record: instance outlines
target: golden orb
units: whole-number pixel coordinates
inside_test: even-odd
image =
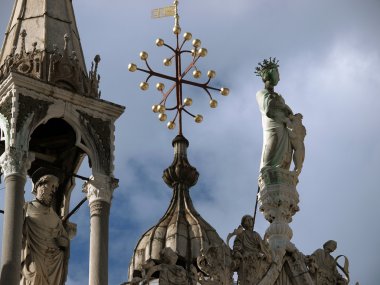
[[[197,115],[196,115],[194,119],[196,123],[201,123],[203,120],[203,116],[199,114]]]
[[[154,113],[158,113],[158,109],[159,105],[154,105],[152,106],[152,110]]]
[[[198,55],[201,57],[205,57],[206,56],[208,52],[206,48],[202,48],[198,51]]]
[[[201,76],[201,71],[199,70],[194,70],[193,73],[193,77],[196,78],[200,78]]]
[[[221,88],[220,90],[220,94],[224,96],[230,95],[229,94],[229,89],[227,88]]]
[[[209,104],[211,108],[216,108],[218,104],[217,100],[211,99],[213,100],[210,100]]]
[[[159,105],[158,107],[158,111],[159,113],[163,113],[167,110],[166,109],[164,105]]]
[[[148,53],[144,51],[142,51],[141,53],[140,51],[140,56],[141,60],[146,60],[148,57]]]
[[[209,70],[207,74],[208,77],[211,78],[215,78],[216,74],[217,73],[213,70]]]
[[[192,34],[188,32],[184,33],[184,36],[183,36],[186,41],[187,41],[191,40],[192,36]]]
[[[160,113],[158,117],[160,121],[164,122],[165,120],[166,122],[167,117],[168,116],[164,113]]]
[[[156,89],[159,91],[163,91],[165,87],[166,86],[162,83],[157,83],[156,85]]]
[[[177,35],[181,33],[181,28],[179,26],[175,26],[174,28],[173,26],[173,33]]]
[[[148,90],[149,86],[148,82],[141,82],[140,85],[140,89],[143,90],[143,91]]]
[[[173,121],[169,121],[167,124],[168,129],[173,130],[175,127],[175,123]]]
[[[184,105],[187,106],[191,106],[193,101],[191,98],[185,98],[184,101]]]
[[[192,43],[193,46],[197,48],[199,48],[201,45],[201,40],[197,39],[194,39]]]
[[[196,54],[196,49],[192,49],[191,51],[191,55],[194,57]]]
[[[164,65],[166,66],[170,66],[172,63],[173,62],[169,59],[167,58],[163,60]]]
[[[137,65],[133,63],[130,63],[128,66],[128,70],[131,72],[135,72],[137,69]]]
[[[164,40],[160,38],[156,39],[156,44],[159,48],[160,47],[164,45]]]

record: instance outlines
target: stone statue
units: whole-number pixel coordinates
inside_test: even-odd
[[[158,277],[160,285],[197,285],[197,272],[194,266],[190,264],[190,269],[189,273],[185,268],[176,264],[178,259],[178,256],[171,248],[167,247],[161,250],[159,263],[157,265],[153,260],[149,260],[144,264],[142,269],[143,275],[142,277],[135,277],[129,282],[122,284],[127,284],[136,285],[140,284],[147,285],[153,278],[152,277],[155,273],[159,272],[159,277]]]
[[[347,285],[348,281],[344,278],[340,274],[337,269],[337,263],[333,256],[330,254],[335,251],[337,247],[337,242],[333,240],[329,240],[323,245],[323,249],[317,249],[311,256],[307,256],[307,261],[310,273],[316,285]],[[347,274],[349,272],[344,272]]]
[[[228,246],[223,244],[224,245],[210,247],[206,250],[201,248],[200,254],[197,259],[197,265],[200,270],[198,282],[202,285],[233,285],[233,272],[231,269],[232,262],[231,257],[231,250]]]
[[[242,217],[241,226],[234,232],[236,235],[233,246],[233,263],[234,271],[237,271],[238,275],[238,284],[243,285],[254,285],[259,283],[268,270],[272,261],[271,253],[266,245],[257,232],[253,231],[253,217],[249,215],[246,215]]]
[[[26,203],[24,207],[25,215],[23,229],[21,272],[21,278],[20,285],[59,285],[64,284],[66,276],[65,259],[66,254],[69,244],[69,236],[59,217],[52,207],[52,203],[54,195],[59,185],[59,179],[56,175],[49,174],[49,169],[41,168],[34,173],[32,178],[34,185],[32,193],[35,195],[35,200]]]
[[[266,88],[257,92],[256,97],[262,116],[263,138],[263,147],[260,168],[262,172],[268,168],[280,168],[289,170],[291,164],[293,152],[294,152],[294,170],[298,176],[301,171],[305,154],[305,150],[303,141],[306,134],[306,130],[302,124],[302,114],[294,114],[290,107],[286,103],[282,96],[274,91],[274,88],[280,80],[278,60],[270,58],[269,60],[264,60],[256,69],[256,75],[261,76]]]

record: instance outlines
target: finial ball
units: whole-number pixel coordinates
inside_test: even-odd
[[[229,88],[224,88],[224,87],[220,89],[220,94],[224,96],[228,96],[229,94]]]
[[[201,76],[201,71],[199,70],[194,70],[193,73],[193,77],[196,78],[200,78]]]
[[[184,101],[184,105],[187,106],[191,106],[193,101],[191,98],[185,98]]]
[[[137,65],[133,63],[130,63],[128,66],[128,70],[131,72],[135,72],[137,69]]]
[[[149,85],[148,82],[141,82],[140,85],[140,89],[144,91],[148,90],[149,89]]]
[[[203,120],[203,116],[199,114],[197,115],[196,115],[194,119],[196,123],[201,123]]]

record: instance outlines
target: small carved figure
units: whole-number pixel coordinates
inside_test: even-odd
[[[288,115],[291,122],[288,127],[290,140],[292,149],[293,149],[293,153],[294,171],[299,175],[301,172],[303,165],[305,154],[304,139],[306,135],[306,129],[302,123],[303,115],[299,113],[293,115]]]
[[[268,270],[272,261],[272,258],[269,249],[258,233],[253,230],[253,217],[249,215],[246,215],[242,217],[241,226],[235,231],[236,235],[233,247],[233,265],[234,269],[238,274],[238,281],[240,285],[254,285],[259,283]]]
[[[346,279],[338,272],[337,267],[337,263],[333,256],[330,254],[335,251],[337,247],[337,242],[333,240],[329,240],[323,245],[323,249],[317,249],[311,256],[307,256],[307,261],[310,273],[316,285],[347,285],[348,283]]]
[[[141,284],[148,284],[152,279],[153,273],[159,272],[159,285],[197,285],[197,272],[194,266],[191,265],[189,272],[182,267],[176,264],[178,259],[177,254],[170,248],[168,247],[161,250],[159,263],[158,265],[152,260],[148,260],[143,266],[143,277],[134,277],[132,281],[122,284],[130,284],[134,285]]]
[[[295,170],[298,175],[302,167],[303,160],[305,149],[304,151],[303,139],[306,134],[305,129],[302,124],[302,115],[298,114],[294,116],[292,110],[285,102],[282,96],[274,91],[274,87],[278,84],[280,77],[278,69],[278,60],[270,58],[269,60],[264,60],[256,69],[256,75],[261,76],[265,85],[264,89],[257,92],[256,97],[262,117],[263,137],[263,146],[261,164],[260,166],[261,172],[267,168],[280,168],[289,170],[292,159],[293,150],[296,152],[294,160],[295,164]]]
[[[200,255],[197,259],[197,263],[198,267],[201,271],[199,275],[199,283],[203,285],[233,285],[233,272],[231,269],[231,252],[230,248],[225,245],[219,245],[221,246],[211,247],[206,250],[201,249]]]
[[[21,266],[21,278],[20,285],[59,285],[64,284],[65,278],[65,252],[69,245],[69,236],[59,217],[52,207],[52,203],[54,195],[59,185],[59,178],[51,174],[47,174],[48,169],[40,168],[33,175],[34,188],[32,192],[35,196],[35,200],[26,203],[24,208],[25,214],[23,229],[22,255]]]

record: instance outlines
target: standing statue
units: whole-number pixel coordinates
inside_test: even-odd
[[[253,217],[249,215],[245,215],[242,219],[241,224],[238,229],[233,232],[236,236],[233,246],[233,265],[234,269],[238,274],[238,284],[243,285],[255,285],[259,283],[269,269],[272,259],[269,249],[257,232],[253,231]]]
[[[265,85],[264,89],[257,92],[256,97],[262,116],[263,138],[263,147],[260,168],[262,172],[268,168],[280,168],[289,170],[293,155],[294,165],[294,170],[298,176],[301,171],[304,159],[305,151],[303,140],[306,134],[306,130],[302,124],[302,114],[294,114],[290,107],[286,103],[282,96],[274,91],[274,87],[278,84],[280,77],[278,69],[279,65],[275,58],[268,60],[264,60],[256,69],[256,75],[261,76]]]
[[[335,251],[337,247],[337,242],[333,240],[330,240],[323,244],[323,249],[317,249],[311,256],[307,256],[307,261],[310,273],[316,285],[347,285],[348,281],[344,278],[340,274],[337,269],[337,260],[330,254]],[[348,276],[348,266],[344,266],[347,272],[343,272]]]
[[[69,244],[69,236],[59,217],[52,207],[52,203],[54,195],[59,185],[59,178],[51,173],[48,169],[40,168],[33,174],[32,178],[34,185],[32,193],[35,195],[35,200],[26,203],[24,207],[25,215],[23,229],[21,275],[20,285],[59,285],[64,284],[66,276],[65,271],[65,252],[68,248]]]

